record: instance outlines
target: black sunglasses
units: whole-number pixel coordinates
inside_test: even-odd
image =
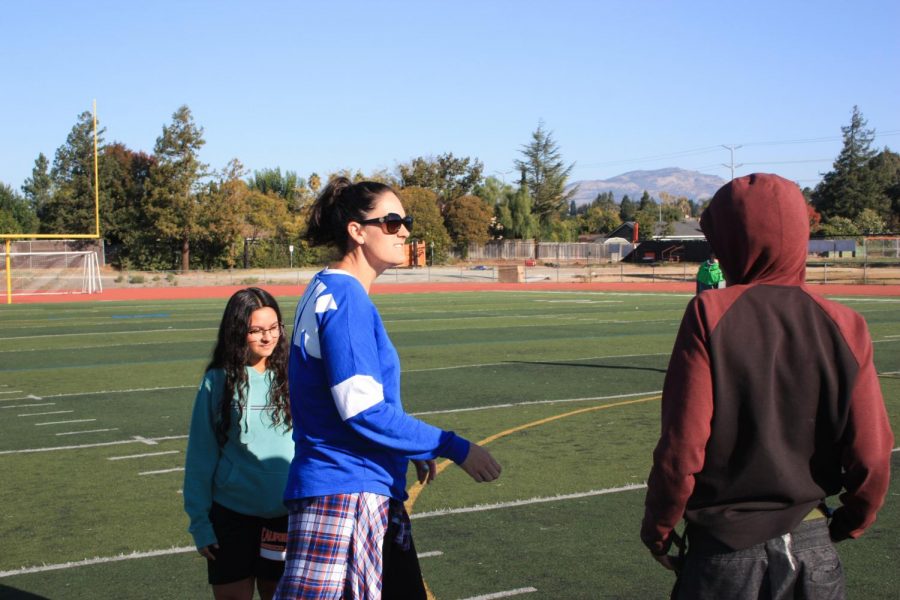
[[[382,217],[357,221],[361,224],[366,225],[372,225],[377,224],[381,226],[383,232],[387,234],[395,234],[399,232],[401,225],[406,227],[407,231],[411,233],[413,222],[413,216],[402,217],[395,213],[389,213]]]

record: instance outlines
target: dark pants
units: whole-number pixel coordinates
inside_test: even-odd
[[[741,550],[733,551],[710,537],[688,534],[688,549],[672,597],[691,600],[720,599],[796,599],[835,600],[845,598],[844,577],[839,558],[830,539],[826,520],[821,518],[802,522],[793,532]]]
[[[427,597],[416,551],[413,540],[409,537],[409,547],[405,549],[395,541],[398,531],[398,525],[392,518],[388,525],[383,544],[382,600],[425,600]]]

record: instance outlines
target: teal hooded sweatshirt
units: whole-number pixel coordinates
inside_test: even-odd
[[[220,448],[215,433],[218,408],[224,389],[225,375],[223,369],[213,369],[206,372],[198,390],[193,411],[188,441],[183,492],[185,509],[190,519],[189,530],[198,549],[218,542],[208,516],[213,502],[242,514],[267,518],[279,517],[288,514],[282,498],[294,449],[291,433],[283,424],[273,426],[271,408],[267,405],[272,372],[261,373],[247,366],[248,388],[246,395],[247,405],[240,418],[233,402],[231,425],[226,443]]]

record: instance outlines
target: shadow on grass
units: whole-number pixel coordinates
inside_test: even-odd
[[[637,370],[657,372],[665,374],[667,370],[663,368],[645,367],[622,365],[589,364],[579,363],[561,362],[541,361],[503,361],[508,364],[522,364],[535,365],[558,366],[576,367],[597,368],[621,370]]]
[[[27,592],[11,587],[0,584],[0,600],[49,600],[47,597]]]

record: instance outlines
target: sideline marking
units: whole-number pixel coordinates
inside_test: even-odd
[[[0,455],[28,453],[79,449],[118,445],[141,442],[151,445],[155,445],[160,441],[179,439],[186,439],[188,435],[178,435],[176,436],[166,436],[149,439],[140,438],[140,436],[135,436],[131,439],[87,444],[39,448],[0,451]]]
[[[464,600],[492,600],[514,596],[529,593],[537,592],[538,590],[533,587],[527,587],[492,593],[465,598]]]
[[[169,469],[140,472],[137,474],[141,476],[148,475],[152,475],[169,473],[174,472],[183,471],[186,469],[183,467],[178,467]]]
[[[58,414],[62,414],[73,413],[75,410],[64,410],[60,411],[54,411],[39,413],[34,413],[18,414],[17,417],[23,417],[40,416]]]
[[[500,408],[505,408],[519,406],[562,403],[569,403],[582,401],[605,400],[631,397],[649,394],[660,394],[661,390],[623,394],[609,396],[576,398],[530,401],[525,401],[517,403],[508,403],[475,407],[409,413],[414,416],[441,414],[476,411]]]
[[[0,578],[58,570],[129,560],[155,557],[194,552],[197,550],[194,546],[187,547],[173,547],[168,549],[140,552],[135,552],[109,557],[98,557],[78,561],[30,567],[23,567],[19,569],[7,571],[0,571]],[[418,553],[418,558],[425,558],[443,555],[441,551]]]
[[[65,421],[53,422],[36,423],[35,426],[40,426],[53,425],[75,423],[88,422],[92,422],[97,420],[95,417],[90,419],[70,420]]]
[[[55,436],[75,435],[112,431],[118,430],[118,428],[109,428],[105,429],[101,429],[78,431],[57,433],[56,432]]]
[[[172,328],[151,330],[107,331],[97,332],[65,333],[67,334],[38,334],[29,336],[7,337],[0,337],[0,341],[11,340],[23,340],[43,338],[70,337],[75,336],[100,336],[123,335],[128,335],[148,333],[195,331],[204,331],[211,330],[216,331],[218,327],[194,328],[176,328]]]
[[[150,453],[139,454],[118,456],[116,457],[107,457],[107,460],[123,460],[128,459],[149,457],[179,453],[179,450],[173,450],[171,451],[165,451]]]
[[[161,387],[115,390],[103,390],[88,392],[63,393],[46,395],[42,397],[30,396],[14,399],[15,400],[35,399],[38,400],[52,398],[58,398],[84,396],[110,394],[146,392],[172,390],[174,389],[197,388],[197,386],[184,386],[177,386]]]
[[[134,552],[130,554],[121,554],[117,556],[109,557],[98,557],[83,560],[64,563],[21,568],[16,570],[8,571],[0,571],[0,578],[18,575],[44,572],[49,571],[114,562],[135,559],[168,555],[181,553],[196,552],[195,547],[191,546],[189,547],[175,547],[165,550],[159,550],[144,552]]]
[[[499,432],[477,442],[478,445],[485,445],[499,439],[520,431],[572,416],[589,412],[662,399],[660,395],[608,404],[604,404],[575,410],[544,418]],[[405,504],[407,512],[412,515],[415,502],[425,486],[419,482],[415,482],[408,491],[409,496]],[[436,465],[436,475],[440,473],[453,463],[451,460],[444,460]]]
[[[414,514],[410,515],[410,519],[420,519],[500,509],[543,503],[568,500],[610,494],[647,488],[646,482],[639,484],[631,484],[615,488],[609,488],[576,493],[542,497],[491,504],[482,504],[452,509],[442,509]]]

